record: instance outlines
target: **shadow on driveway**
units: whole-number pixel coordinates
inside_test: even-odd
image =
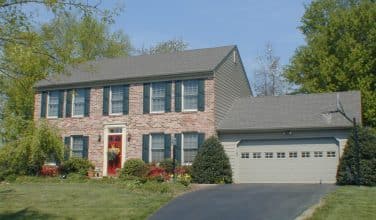
[[[227,219],[284,220],[289,220],[294,219],[298,216],[305,210],[320,200],[327,193],[335,189],[336,185],[322,184],[234,184],[230,185],[222,185],[185,194],[176,198],[156,212],[149,220],[168,220],[177,219],[181,220],[188,219]]]

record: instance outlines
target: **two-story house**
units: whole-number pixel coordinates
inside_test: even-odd
[[[347,111],[360,119],[360,96],[358,92],[351,92],[336,94],[306,95],[254,98],[236,45],[224,47],[192,50],[173,53],[97,60],[69,68],[69,74],[49,78],[39,82],[36,86],[34,120],[45,118],[59,129],[67,148],[66,157],[84,157],[92,161],[103,176],[114,175],[127,158],[141,158],[146,162],[157,162],[172,157],[172,140],[176,140],[176,158],[182,164],[191,164],[205,138],[214,135],[219,136],[230,159],[236,182],[334,182],[335,170],[352,124],[347,122],[338,114],[325,112],[333,109],[340,98]]]

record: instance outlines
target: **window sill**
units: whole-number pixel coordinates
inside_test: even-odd
[[[56,116],[47,116],[46,119],[58,119],[58,117]]]

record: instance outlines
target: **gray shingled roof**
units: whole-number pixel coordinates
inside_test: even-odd
[[[86,63],[70,69],[71,74],[61,75],[57,78],[56,77],[41,81],[37,83],[36,87],[41,87],[59,85],[73,84],[102,81],[109,81],[113,80],[135,78],[154,77],[175,74],[195,73],[213,71],[221,61],[236,47],[232,45],[233,46],[227,46],[212,48],[188,50],[180,52],[152,55],[145,55],[125,57],[119,58],[103,59]]]
[[[315,94],[290,95],[273,97],[262,97],[242,98],[236,101],[227,115],[220,123],[218,129],[220,131],[263,130],[276,129],[293,129],[316,128],[339,128],[350,127],[353,125],[345,119],[340,113],[334,113],[326,114],[337,109],[337,94],[339,94],[339,99],[347,115],[351,117],[356,117],[359,121],[361,118],[361,103],[360,92],[356,91],[329,93]]]

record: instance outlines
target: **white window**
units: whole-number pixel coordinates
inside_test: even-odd
[[[165,83],[152,83],[151,86],[150,106],[152,114],[153,113],[160,112],[164,112],[165,110],[165,99],[166,87]]]
[[[285,152],[277,152],[277,158],[285,158],[286,157]]]
[[[248,158],[249,158],[249,153],[248,152],[244,152],[242,153],[241,154],[241,158],[245,158],[243,159]]]
[[[164,151],[165,147],[164,140],[164,134],[153,134],[149,136],[151,137],[151,139],[150,144],[151,142],[151,147],[150,145],[151,151],[151,161],[154,162],[159,162],[163,160],[164,160]]]
[[[297,152],[289,152],[289,158],[297,158]]]
[[[71,151],[71,156],[73,157],[77,157],[82,158],[83,156],[84,145],[83,141],[83,137],[81,136],[73,136],[72,139],[71,144],[72,142]]]
[[[47,112],[47,116],[51,118],[56,118],[58,117],[59,99],[59,91],[50,91],[52,92],[48,92],[48,98],[47,102],[48,102]]]
[[[253,158],[258,159],[256,158],[261,158],[261,152],[254,152],[253,154]]]
[[[110,114],[116,115],[117,114],[122,114],[123,112],[123,86],[111,86],[110,93]]]
[[[73,116],[84,116],[85,100],[85,90],[83,89],[77,89],[73,91],[72,100],[73,98],[72,103],[73,103],[72,108]]]
[[[196,80],[185,80],[187,81],[183,81],[182,86],[183,87],[182,90],[183,110],[186,111],[196,111],[198,108],[198,81]]]
[[[305,151],[301,153],[302,158],[309,158],[310,156],[310,152]]]
[[[321,151],[315,151],[314,153],[314,157],[323,157],[323,152]]]
[[[185,164],[191,164],[196,156],[198,152],[198,134],[196,133],[185,133],[182,135],[183,139],[183,145],[182,150],[183,148],[183,156],[182,156],[184,165]]]
[[[336,157],[336,152],[334,151],[328,151],[327,153],[327,157]]]
[[[265,152],[265,158],[273,158],[273,152]]]

